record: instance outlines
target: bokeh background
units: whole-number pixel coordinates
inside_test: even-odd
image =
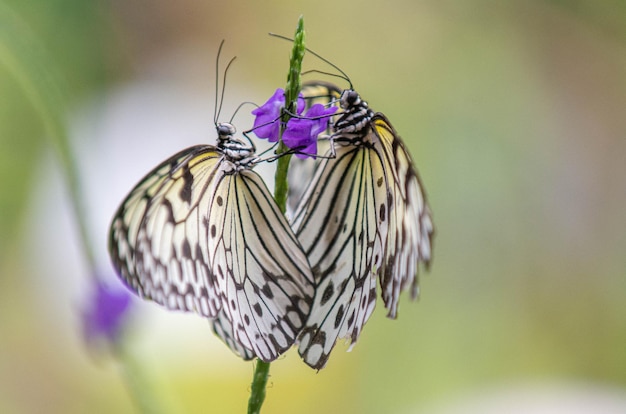
[[[90,297],[90,278],[58,161],[38,111],[19,81],[20,74],[6,68],[11,47],[18,45],[26,60],[38,49],[31,64],[42,72],[55,72],[69,104],[65,116],[86,199],[89,229],[100,271],[115,288],[123,287],[113,275],[106,251],[107,226],[118,203],[144,173],[177,150],[193,144],[214,142],[215,56],[220,39],[226,39],[224,57],[239,56],[228,76],[222,120],[228,120],[241,101],[262,102],[285,83],[290,44],[265,35],[270,31],[292,36],[299,15],[304,15],[309,46],[346,71],[363,98],[390,118],[413,154],[428,193],[436,223],[435,258],[431,272],[421,274],[422,297],[416,304],[403,296],[398,321],[387,320],[380,304],[351,354],[338,345],[326,369],[316,374],[301,362],[293,350],[273,364],[264,412],[431,413],[573,412],[614,413],[626,411],[626,3],[617,0],[421,1],[183,1],[1,0],[0,16],[30,34],[19,38],[0,28],[0,413],[137,412],[122,365],[104,354],[86,350],[81,330],[81,313]],[[136,300],[125,348],[149,385],[145,396],[164,412],[244,412],[253,366],[239,360],[214,336],[205,320]],[[248,128],[252,119],[241,111],[234,120],[241,130]],[[308,55],[304,68],[328,70],[322,62]]]

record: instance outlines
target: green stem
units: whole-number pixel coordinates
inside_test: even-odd
[[[282,138],[282,136],[284,126],[291,117],[291,113],[296,113],[297,105],[297,98],[301,88],[300,73],[301,75],[302,62],[306,49],[304,44],[305,40],[305,35],[303,18],[301,15],[298,22],[294,39],[294,44],[290,60],[290,68],[287,79],[287,84],[285,90],[285,110],[281,117],[281,128],[280,133]],[[265,390],[269,375],[270,363],[257,359],[251,387],[251,393],[248,405],[248,414],[256,414],[260,412],[266,394]],[[283,215],[286,211],[288,188],[288,184],[287,177],[291,154],[288,154],[278,158],[275,176],[275,183],[274,198]],[[278,154],[282,154],[287,151],[287,147],[283,144],[281,139],[277,152]]]
[[[251,390],[251,393],[248,404],[248,414],[259,414],[265,398],[266,392],[266,386],[269,375],[270,363],[258,359],[255,368]]]
[[[275,177],[275,200],[282,213],[285,214],[286,210],[287,198],[289,188],[287,179],[288,169],[291,158],[291,154],[287,154],[278,159]],[[282,142],[277,149],[279,153],[285,152],[286,148]]]
[[[297,100],[301,87],[301,75],[302,61],[306,51],[305,44],[305,35],[303,17],[300,16],[294,38],[294,44],[290,60],[290,65],[285,92],[286,109],[281,116],[281,136],[282,138],[283,127],[291,117],[291,114],[296,113],[297,105]],[[278,159],[275,177],[275,192],[274,196],[277,204],[284,214],[286,211],[286,207],[288,191],[288,184],[287,177],[288,169],[291,158],[291,153]],[[278,148],[277,153],[281,154],[287,151],[287,147],[281,141]]]

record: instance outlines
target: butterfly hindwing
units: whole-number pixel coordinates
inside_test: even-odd
[[[383,276],[381,280],[382,296],[390,318],[396,318],[400,292],[410,285],[413,299],[418,296],[418,264],[421,262],[428,266],[431,258],[431,250],[434,228],[431,215],[420,180],[411,157],[400,138],[384,115],[376,114],[371,121],[372,131],[383,145],[385,153],[385,167],[388,172],[389,184],[393,205],[391,210],[389,227],[396,230],[389,232]]]
[[[242,343],[235,339],[235,334],[232,323],[228,318],[225,312],[220,311],[217,317],[211,321],[211,323],[214,333],[238,356],[247,361],[256,357],[256,354],[250,349],[244,347]]]

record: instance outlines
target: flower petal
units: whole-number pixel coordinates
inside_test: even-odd
[[[333,114],[337,109],[335,106],[327,109],[321,104],[314,104],[307,112],[304,118],[293,118],[288,121],[287,126],[283,134],[283,142],[290,148],[296,150],[296,154],[299,158],[314,157],[317,152],[317,141],[318,135],[327,129],[329,119],[329,115]]]
[[[83,319],[85,336],[88,342],[92,342],[100,339],[104,339],[109,342],[116,342],[126,321],[126,316],[131,304],[131,297],[126,290],[113,290],[101,281],[95,283],[95,289],[87,307],[83,312]]]
[[[254,133],[260,138],[266,138],[271,142],[277,142],[279,138],[280,126],[279,118],[281,114],[281,111],[285,104],[285,98],[284,89],[278,88],[272,96],[260,107],[253,110],[252,113],[255,117],[253,128]]]

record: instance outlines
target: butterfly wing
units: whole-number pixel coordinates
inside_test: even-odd
[[[247,361],[256,357],[255,353],[251,350],[243,346],[241,342],[235,339],[235,332],[232,324],[228,317],[226,312],[220,311],[217,317],[211,321],[212,328],[215,334],[222,339],[225,344],[238,356]]]
[[[109,234],[109,250],[115,268],[129,287],[140,296],[172,309],[196,312],[204,316],[214,317],[221,306],[216,293],[208,263],[207,241],[201,223],[207,211],[204,195],[210,190],[212,178],[219,168],[221,154],[212,146],[195,146],[182,151],[160,164],[142,179],[123,202],[114,217]]]
[[[211,213],[208,218],[210,270],[215,276],[216,288],[219,294],[223,313],[214,328],[219,333],[220,329],[229,335],[222,337],[228,345],[234,341],[233,351],[242,354],[239,345],[265,361],[271,361],[284,352],[293,344],[309,313],[314,291],[313,278],[306,255],[261,178],[254,171],[244,170],[226,172],[219,181],[210,204]]]
[[[363,146],[337,146],[336,158],[322,160],[295,216],[292,225],[310,261],[317,287],[312,309],[307,322],[299,337],[299,352],[307,364],[316,369],[323,368],[338,338],[349,338],[352,344],[357,340],[362,328],[374,309],[376,296],[376,278],[382,266],[388,204],[383,165],[382,154],[373,147]]]
[[[418,267],[420,262],[428,266],[431,260],[432,242],[434,228],[431,214],[422,185],[410,155],[402,141],[384,115],[377,113],[370,122],[371,130],[384,149],[384,164],[387,171],[388,183],[393,205],[389,215],[389,228],[386,251],[384,269],[381,279],[382,296],[390,318],[396,318],[400,292],[410,285],[413,299],[418,295]]]
[[[203,316],[214,318],[214,330],[234,352],[246,358],[256,355],[267,361],[274,359],[292,345],[309,312],[314,289],[312,276],[306,256],[286,220],[279,211],[261,178],[254,172],[226,160],[223,154],[211,146],[198,146],[182,151],[155,168],[133,189],[116,214],[111,227],[109,247],[115,268],[125,281],[136,293],[171,309],[197,312]]]

